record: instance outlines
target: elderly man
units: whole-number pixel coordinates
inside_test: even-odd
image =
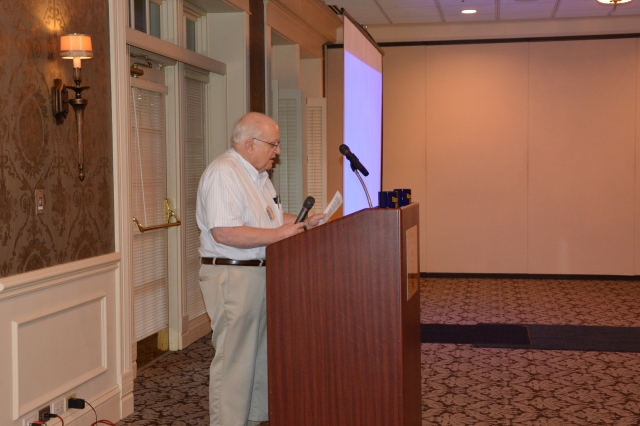
[[[213,332],[212,340],[216,352],[210,368],[210,426],[238,426],[267,424],[268,413],[266,314],[265,293],[266,287],[265,246],[301,232],[306,228],[316,226],[325,215],[312,215],[306,223],[294,224],[296,216],[283,212],[274,188],[267,175],[280,151],[279,127],[271,118],[259,113],[249,113],[242,117],[234,127],[231,141],[233,147],[213,161],[204,172],[199,185],[196,215],[201,234],[201,254],[200,284]]]

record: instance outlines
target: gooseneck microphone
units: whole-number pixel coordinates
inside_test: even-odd
[[[305,220],[307,215],[309,211],[313,206],[315,202],[314,198],[310,196],[308,196],[305,200],[302,208],[294,223],[296,224]]]
[[[369,194],[366,186],[359,172],[366,176],[370,175],[366,168],[362,165],[358,159],[350,150],[347,145],[343,144],[339,146],[339,151],[350,161],[352,170],[355,174],[359,180],[363,188],[367,198],[368,203],[370,208],[373,208]]]
[[[343,144],[339,146],[339,151],[350,161],[352,170],[357,170],[361,172],[365,176],[370,175],[366,168],[362,165],[357,157],[352,153],[347,145]]]

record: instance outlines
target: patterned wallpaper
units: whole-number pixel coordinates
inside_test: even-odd
[[[0,277],[16,274],[112,252],[115,246],[114,239],[113,177],[109,57],[108,0],[21,0],[0,2]],[[82,93],[89,101],[85,114],[83,130],[85,179],[82,183],[77,176],[76,120],[72,108],[63,125],[57,125],[51,111],[51,89],[55,78],[61,78],[66,85],[72,85],[72,61],[59,58],[59,36],[71,33],[85,33],[92,36],[94,59],[82,61],[83,84],[91,87]],[[44,215],[35,215],[35,189],[44,189],[45,203]]]

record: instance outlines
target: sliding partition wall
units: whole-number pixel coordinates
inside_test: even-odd
[[[421,203],[421,264],[423,272],[471,273],[592,274],[639,275],[640,253],[635,238],[640,229],[637,204],[640,186],[636,185],[639,108],[637,56],[640,48],[637,38],[621,38],[385,47],[383,188],[411,187],[415,201]]]

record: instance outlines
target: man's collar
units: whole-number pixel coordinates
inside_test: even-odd
[[[258,181],[261,185],[265,183],[268,178],[268,172],[266,171],[259,173],[255,167],[244,158],[231,146],[230,150],[232,154],[240,162],[247,172],[253,181]]]

